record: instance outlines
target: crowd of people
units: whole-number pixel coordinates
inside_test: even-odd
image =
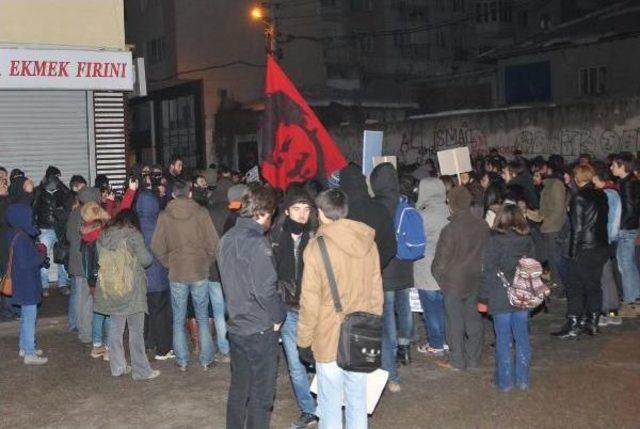
[[[159,361],[174,359],[178,370],[187,372],[192,354],[204,371],[218,364],[231,363],[231,383],[227,404],[227,428],[267,427],[275,395],[279,343],[283,348],[299,415],[292,427],[341,428],[344,398],[346,427],[366,428],[366,374],[346,370],[336,364],[342,315],[361,311],[382,316],[381,368],[388,372],[387,390],[394,393],[403,389],[398,366],[412,364],[412,349],[429,356],[444,370],[460,371],[481,366],[484,340],[483,317],[492,319],[495,337],[495,387],[501,391],[529,389],[531,356],[529,327],[532,311],[512,304],[503,280],[514,278],[523,257],[534,258],[544,266],[543,276],[558,299],[567,299],[566,323],[551,335],[563,339],[597,335],[602,327],[622,324],[622,318],[640,316],[640,276],[636,251],[640,214],[640,162],[630,153],[615,154],[602,161],[584,155],[570,165],[559,155],[527,159],[517,152],[508,160],[495,151],[473,160],[474,170],[455,177],[439,176],[433,163],[414,168],[378,164],[367,179],[354,163],[333,174],[325,183],[314,180],[291,184],[284,192],[259,183],[245,183],[227,168],[211,166],[199,174],[185,175],[180,157],[173,158],[166,170],[159,166],[135,166],[118,197],[105,176],[98,176],[92,188],[82,176],[73,176],[67,188],[57,167],[49,167],[37,186],[22,171],[0,168],[0,272],[11,272],[14,295],[2,298],[2,317],[20,319],[18,352],[27,365],[42,365],[49,361],[35,339],[38,306],[54,285],[68,298],[69,331],[77,333],[80,342],[91,345],[90,356],[108,361],[112,376],[130,374],[134,380],[149,380],[161,374],[150,366],[148,355]],[[414,260],[399,256],[398,204],[414,206],[421,218],[424,253]],[[410,288],[417,288],[427,341],[418,341],[410,301]],[[321,242],[326,246],[343,312],[335,308]],[[309,377],[314,370],[318,380],[318,397],[311,395]],[[124,328],[128,326],[129,364],[123,347]]]

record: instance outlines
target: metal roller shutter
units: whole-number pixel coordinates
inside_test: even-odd
[[[93,92],[94,125],[95,131],[95,156],[96,174],[103,174],[107,175],[113,188],[120,189],[126,178],[126,138],[124,96],[123,92]]]
[[[88,179],[90,171],[87,96],[86,91],[15,91],[1,90],[0,95],[0,164],[9,170],[13,168],[20,168],[37,184],[44,175],[47,166],[55,164],[62,172],[66,184],[72,175],[79,174]]]

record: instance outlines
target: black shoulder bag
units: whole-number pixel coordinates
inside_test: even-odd
[[[337,357],[337,365],[346,371],[369,373],[381,367],[382,330],[383,324],[382,317],[366,312],[353,312],[345,315],[341,325]],[[336,281],[325,242],[322,237],[318,237],[318,242],[325,267],[336,312],[341,315],[343,311],[339,296]]]

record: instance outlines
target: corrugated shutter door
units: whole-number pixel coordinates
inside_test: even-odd
[[[54,165],[63,172],[63,180],[67,183],[72,175],[79,174],[89,179],[89,157],[87,111],[87,96],[85,91],[12,91],[0,90],[0,164],[9,170],[20,167],[37,184],[42,178],[48,165]]]
[[[113,188],[120,189],[126,177],[126,153],[125,148],[126,140],[124,98],[123,92],[94,92],[94,111],[96,174],[106,174]]]

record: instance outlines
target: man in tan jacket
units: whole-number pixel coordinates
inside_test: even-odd
[[[298,327],[298,345],[301,350],[301,356],[309,356],[309,347],[315,357],[318,380],[318,414],[320,428],[342,428],[342,409],[343,399],[346,405],[346,427],[367,428],[366,397],[366,374],[345,371],[336,364],[340,326],[344,315],[355,312],[365,312],[382,315],[383,295],[379,256],[374,240],[375,230],[362,223],[346,219],[348,212],[348,202],[346,194],[338,189],[331,189],[320,194],[316,199],[321,225],[317,235],[324,237],[337,283],[338,291],[344,314],[338,315],[334,307],[325,268],[317,240],[311,241],[304,252],[304,266]]]

